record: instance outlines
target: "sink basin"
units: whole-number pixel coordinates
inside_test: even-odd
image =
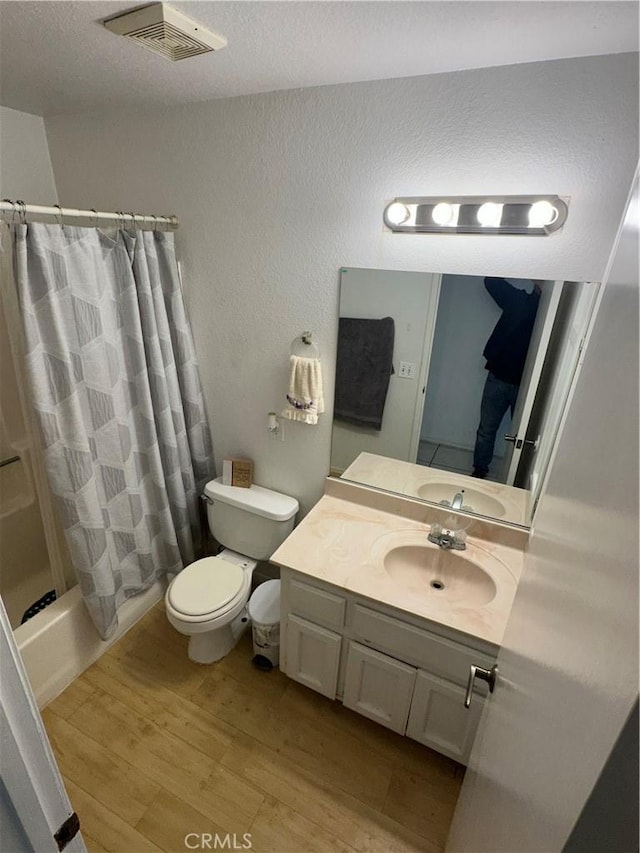
[[[374,544],[371,556],[393,582],[405,590],[427,599],[434,605],[457,605],[467,607],[479,607],[489,603],[496,597],[497,589],[493,576],[482,564],[497,562],[491,555],[470,544],[465,551],[445,550],[427,541],[426,534],[413,530],[384,535]]]
[[[412,591],[431,594],[435,598],[446,600],[446,602],[477,606],[489,603],[496,595],[496,586],[491,576],[475,563],[465,558],[458,552],[417,545],[403,545],[390,550],[383,561],[386,572],[396,583]]]
[[[464,487],[464,506],[466,510],[479,514],[500,518],[505,515],[506,509],[500,501],[476,489]],[[426,484],[418,488],[417,492],[418,496],[426,500],[438,503],[444,500],[451,502],[456,494],[462,490],[453,484],[436,482]]]

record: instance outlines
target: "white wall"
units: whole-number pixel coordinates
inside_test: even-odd
[[[57,193],[45,131],[44,121],[41,117],[0,106],[0,198],[6,198],[44,205],[57,203]]]
[[[486,343],[502,312],[484,287],[484,277],[443,275],[423,416],[421,435],[422,440],[473,450],[479,420],[481,399],[487,375],[485,367],[486,361],[482,355]],[[494,455],[503,456],[505,448],[504,428],[498,430]],[[531,291],[531,281],[522,281],[506,276],[514,287]],[[511,421],[508,413],[503,424],[503,428]]]
[[[411,442],[418,395],[421,397],[420,367],[423,353],[429,305],[434,303],[435,289],[431,275],[416,273],[346,268],[341,272],[340,306],[339,317],[374,319],[392,316],[395,327],[393,361],[394,373],[390,379],[380,432],[338,421],[334,422],[331,453],[331,467],[343,471],[364,451],[407,461],[415,462],[410,457]],[[399,361],[415,364],[416,376],[412,379],[399,377]]]
[[[305,510],[320,496],[329,466],[333,385],[338,307],[338,269],[347,266],[577,280],[601,277],[635,166],[638,113],[636,55],[617,55],[277,93],[194,104],[171,110],[47,118],[46,126],[61,203],[99,209],[178,214],[182,222],[178,237],[184,268],[186,298],[193,325],[218,462],[231,453],[253,456],[257,482],[299,497]],[[565,229],[549,238],[403,235],[382,232],[382,209],[396,195],[554,192],[572,197]],[[285,443],[268,440],[265,413],[283,405],[290,341],[304,329],[312,329],[323,353],[328,407],[318,427],[287,423]]]

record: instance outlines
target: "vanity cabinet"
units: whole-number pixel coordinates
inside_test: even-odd
[[[464,764],[468,759],[487,691],[485,683],[476,681],[470,709],[464,707],[465,690],[471,663],[490,669],[495,662],[497,648],[488,643],[409,615],[284,568],[281,572],[281,669],[290,677],[332,699],[340,698],[344,705],[400,734],[404,734]]]

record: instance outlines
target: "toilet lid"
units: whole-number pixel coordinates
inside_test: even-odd
[[[169,588],[169,602],[175,610],[188,616],[198,616],[217,611],[234,599],[242,589],[244,578],[244,572],[241,566],[215,557],[208,557],[197,561],[181,571]]]

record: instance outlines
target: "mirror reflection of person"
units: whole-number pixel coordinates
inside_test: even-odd
[[[484,282],[487,291],[502,310],[502,314],[488,340],[483,352],[488,373],[485,383],[481,404],[480,420],[476,436],[473,462],[474,468],[472,476],[483,479],[487,476],[493,456],[496,435],[502,419],[509,408],[513,414],[541,293],[540,281],[534,281],[532,292],[517,288],[501,277],[485,277]]]

